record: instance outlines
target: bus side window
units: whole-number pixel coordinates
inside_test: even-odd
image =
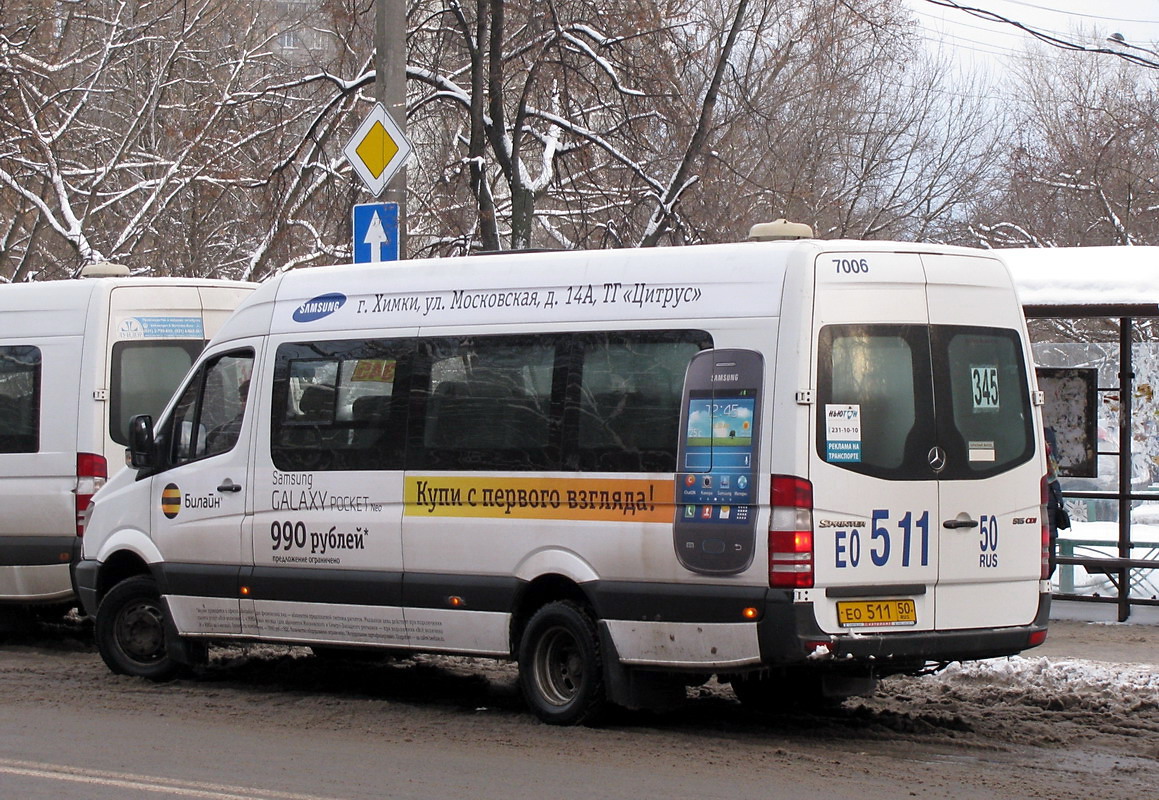
[[[684,377],[689,361],[699,351],[711,347],[711,338],[703,331],[643,332],[588,335],[582,346],[582,365],[579,384],[579,415],[575,446],[576,464],[580,470],[601,471],[675,471],[681,396]]]
[[[291,471],[401,469],[407,405],[396,400],[404,395],[405,367],[413,350],[413,340],[355,339],[279,345],[276,357],[271,438],[272,458],[276,468]]]
[[[213,359],[201,366],[183,392],[166,427],[167,435],[171,437],[169,463],[174,466],[229,451],[236,443],[251,374],[254,356],[251,349],[224,354]],[[233,433],[216,436],[210,441],[210,431],[224,431],[234,418],[238,420],[237,428]]]
[[[39,436],[41,353],[38,347],[19,345],[0,347],[0,453],[33,453],[39,450]]]
[[[436,340],[428,343],[430,350],[430,381],[421,428],[421,452],[412,455],[427,469],[554,469],[552,401],[557,345],[565,339],[556,335],[541,336],[502,336]]]

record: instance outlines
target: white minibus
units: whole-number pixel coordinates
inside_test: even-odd
[[[609,705],[662,708],[715,674],[745,703],[768,708],[793,699],[866,693],[880,676],[933,670],[955,661],[1011,655],[1044,641],[1049,610],[1041,414],[1020,306],[1003,263],[986,252],[930,245],[805,239],[655,249],[513,254],[292,270],[261,285],[222,327],[158,421],[139,416],[131,426],[132,466],[104,486],[91,505],[76,580],[103,658],[112,671],[160,680],[204,659],[212,643],[246,641],[515,659],[527,704],[544,722],[591,722]]]
[[[79,521],[96,489],[126,461],[130,417],[142,413],[158,414],[210,337],[255,284],[221,280],[128,277],[128,269],[98,265],[104,273],[118,276],[0,285],[0,507],[0,613],[7,619],[28,617],[28,613],[76,604],[69,564],[79,552]]]

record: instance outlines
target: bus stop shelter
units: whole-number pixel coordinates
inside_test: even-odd
[[[1045,393],[1044,420],[1054,444],[1064,501],[1072,526],[1059,531],[1057,567],[1052,579],[1056,598],[1116,604],[1119,621],[1127,621],[1134,606],[1159,606],[1159,407],[1156,395],[1159,385],[1159,247],[1093,247],[1085,248],[1051,248],[997,251],[1009,266],[1027,318],[1040,386]]]

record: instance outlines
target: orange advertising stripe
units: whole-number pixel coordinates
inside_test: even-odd
[[[612,479],[520,478],[429,475],[407,477],[405,489],[405,512],[406,516],[585,520],[599,521],[673,522],[674,481],[628,478]]]

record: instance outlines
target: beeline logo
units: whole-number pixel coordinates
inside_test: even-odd
[[[348,300],[344,294],[335,292],[317,296],[302,303],[293,313],[293,320],[300,323],[311,322],[325,317],[335,312]]]

